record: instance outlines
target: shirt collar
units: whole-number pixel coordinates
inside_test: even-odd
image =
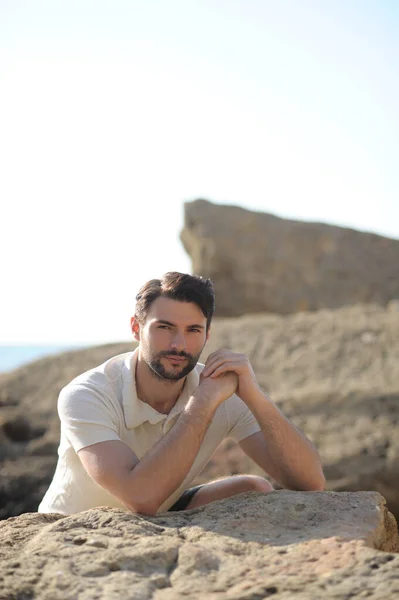
[[[129,353],[124,362],[122,373],[123,382],[122,401],[126,428],[131,429],[136,428],[148,420],[152,425],[164,420],[173,418],[182,412],[185,406],[199,382],[199,373],[198,368],[203,366],[198,364],[187,377],[183,390],[169,414],[160,413],[152,407],[138,398],[135,377],[139,349],[137,348],[133,353]]]

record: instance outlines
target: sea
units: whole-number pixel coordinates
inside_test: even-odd
[[[17,368],[40,358],[69,350],[82,349],[89,346],[79,345],[63,345],[58,345],[6,345],[0,346],[0,374]]]

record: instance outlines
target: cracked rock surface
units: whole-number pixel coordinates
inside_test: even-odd
[[[193,510],[147,517],[104,507],[69,516],[29,513],[0,522],[0,599],[86,600],[149,599],[258,600],[272,596],[276,598],[393,598],[399,595],[399,559],[396,521],[385,508],[383,498],[375,492],[301,492],[275,491],[270,494],[248,493]]]
[[[245,353],[250,359],[260,384],[282,410],[315,444],[320,454],[329,489],[339,491],[375,490],[385,497],[389,509],[399,520],[399,310],[393,305],[387,308],[369,304],[285,316],[265,314],[213,320],[210,339],[200,360],[204,362],[210,352],[222,347]],[[109,344],[44,358],[0,376],[0,519],[36,510],[52,478],[56,464],[59,439],[59,421],[56,409],[60,389],[79,374],[103,362],[112,356],[133,350],[134,344]],[[225,440],[194,484],[201,483],[225,475],[240,473],[264,474],[232,440]]]

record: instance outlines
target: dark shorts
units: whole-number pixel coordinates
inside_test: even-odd
[[[167,510],[172,511],[178,511],[185,510],[191,500],[203,485],[198,485],[187,490],[183,492],[179,499]]]

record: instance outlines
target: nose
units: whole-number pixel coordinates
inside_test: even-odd
[[[172,349],[179,351],[183,351],[186,347],[186,343],[184,334],[185,333],[176,331],[173,336],[170,344]]]

